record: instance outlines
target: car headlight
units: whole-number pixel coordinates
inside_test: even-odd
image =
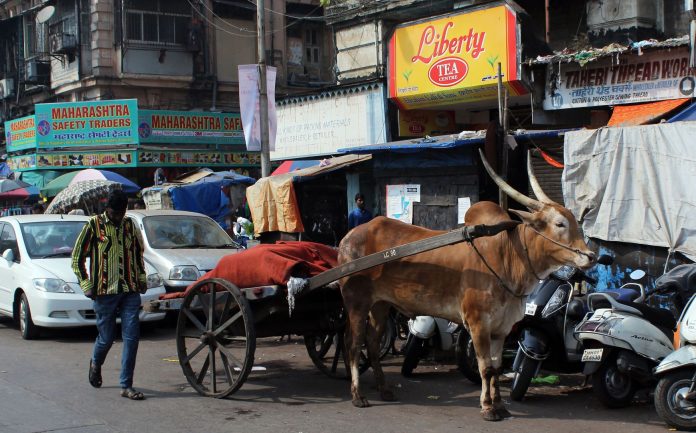
[[[546,318],[553,314],[557,311],[564,305],[568,295],[570,287],[568,284],[564,284],[559,286],[548,301],[541,314],[542,318]]]
[[[198,279],[199,275],[199,270],[194,266],[175,266],[170,269],[169,279],[174,280],[179,280],[194,281]]]
[[[70,284],[61,279],[49,278],[42,278],[40,279],[33,279],[33,284],[36,289],[41,291],[55,293],[75,293],[74,287]]]
[[[163,280],[162,276],[158,273],[153,273],[146,276],[147,284],[147,288],[149,289],[157,287],[163,286]]]
[[[566,265],[561,267],[552,273],[560,279],[567,281],[573,276],[576,271],[576,268],[569,266]]]

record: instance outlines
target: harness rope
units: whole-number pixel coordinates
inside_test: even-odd
[[[578,249],[560,243],[544,235],[526,223],[524,223],[523,242],[523,247],[530,269],[537,280],[542,280],[539,276],[532,265],[527,246],[526,231],[528,227],[534,232],[546,240],[577,254],[586,256],[590,259],[590,255]],[[498,280],[501,286],[512,295],[519,298],[526,296],[524,293],[518,294],[516,293],[508,287],[500,276],[494,271],[474,244],[474,239],[467,236],[467,240],[487,268]]]

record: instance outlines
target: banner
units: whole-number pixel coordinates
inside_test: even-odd
[[[5,122],[4,126],[6,137],[6,148],[7,152],[12,152],[27,149],[33,149],[37,147],[37,142],[35,124],[35,116],[33,115]]]
[[[21,171],[32,170],[36,168],[36,154],[29,154],[27,155],[15,156],[11,156],[7,158],[7,165],[14,171]]]
[[[38,148],[46,148],[80,146],[99,146],[117,144],[138,144],[137,123],[137,99],[113,100],[67,103],[35,104],[35,116],[38,144]]]
[[[420,202],[420,184],[409,184],[407,185],[386,185],[386,197],[387,217],[399,220],[412,225],[413,217],[413,202]]]
[[[260,163],[260,153],[237,152],[221,151],[207,151],[185,150],[180,151],[162,150],[153,151],[147,150],[138,150],[137,166],[155,166],[159,167],[166,166],[208,166],[212,167],[227,166],[258,166]]]
[[[449,105],[497,98],[498,64],[501,64],[502,80],[512,96],[525,95],[527,91],[520,80],[520,62],[518,56],[518,24],[516,14],[510,6],[503,5],[485,9],[451,14],[444,17],[398,26],[389,42],[389,96],[403,109],[409,109]]]
[[[54,152],[36,155],[38,168],[51,168],[55,169],[64,168],[70,169],[81,168],[92,168],[96,167],[103,168],[130,167],[135,167],[135,151],[130,150],[128,151],[105,151],[83,152]]]
[[[671,99],[690,98],[694,96],[696,80],[689,67],[689,53],[688,46],[658,51],[646,51],[641,55],[622,56],[620,62],[616,63],[613,56],[604,58],[588,64],[584,68],[575,63],[550,64],[548,76],[554,78],[547,83],[543,106],[545,110],[625,104]]]
[[[398,135],[402,137],[423,137],[427,135],[433,136],[459,132],[455,122],[454,111],[408,110],[410,111],[398,110]]]
[[[259,104],[260,97],[258,84],[259,80],[258,65],[238,65],[239,81],[239,89],[240,109],[247,151],[261,151],[260,115]],[[275,145],[277,125],[277,121],[275,103],[275,91],[276,71],[276,67],[267,67],[267,84],[269,143],[269,151],[275,151]]]
[[[203,144],[243,144],[243,132],[241,118],[239,113],[192,112],[176,111],[150,110],[139,110],[138,117],[138,133],[141,143],[180,143]]]

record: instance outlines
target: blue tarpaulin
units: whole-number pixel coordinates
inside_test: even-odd
[[[688,106],[680,112],[668,120],[666,121],[669,123],[680,121],[696,121],[696,103],[692,103],[692,104]]]
[[[206,215],[212,218],[224,228],[226,228],[225,219],[229,212],[229,199],[221,190],[222,187],[238,184],[243,184],[250,185],[255,183],[255,179],[229,171],[223,171],[219,172],[215,172],[210,175],[191,183],[169,187],[169,195],[176,210],[183,210],[201,213]]]

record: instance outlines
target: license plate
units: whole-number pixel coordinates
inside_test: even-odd
[[[527,315],[534,316],[537,308],[537,305],[534,303],[526,303],[525,315]]]
[[[581,361],[584,362],[597,362],[601,361],[602,357],[603,349],[601,348],[599,349],[585,349],[582,356]]]

